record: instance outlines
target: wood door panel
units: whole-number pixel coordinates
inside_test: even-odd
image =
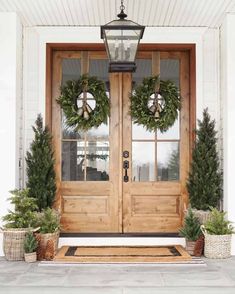
[[[145,194],[147,190],[148,195],[177,195],[181,194],[181,183],[179,182],[175,182],[177,183],[171,182],[170,185],[166,182],[160,182],[156,184],[156,182],[132,182],[130,186],[130,193],[133,194],[139,194],[137,195]]]
[[[132,216],[146,216],[155,215],[164,216],[162,215],[168,216],[170,215],[178,217],[180,214],[179,207],[180,209],[180,195],[174,196],[176,195],[171,195],[167,196],[163,195],[157,195],[153,196],[147,195],[141,196],[143,195],[132,195],[131,198],[131,206]]]
[[[70,214],[65,213],[61,215],[62,232],[80,233],[97,233],[104,232],[111,233],[115,232],[115,230],[113,224],[110,220],[110,215],[97,215],[93,214],[83,215],[75,213],[74,214],[68,213]]]
[[[62,214],[74,213],[82,215],[82,214],[85,215],[89,214],[93,215],[95,214],[104,215],[108,214],[109,197],[107,196],[62,196],[63,205],[62,203],[62,205],[63,209]]]
[[[154,215],[156,216],[149,216],[143,215],[145,216],[133,216],[132,218],[125,222],[125,232],[128,233],[157,233],[155,232],[161,233],[166,232],[171,233],[178,232],[179,228],[182,226],[181,219],[177,216],[165,215],[161,217],[161,216]]]
[[[65,181],[61,183],[61,193],[64,195],[69,195],[74,196],[78,195],[78,191],[79,191],[79,195],[87,196],[92,195],[109,195],[111,191],[112,193],[113,188],[113,184],[110,182],[95,182],[91,181],[87,182],[74,182],[76,181],[66,182]]]

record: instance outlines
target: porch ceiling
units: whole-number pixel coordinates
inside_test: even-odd
[[[25,26],[99,26],[113,20],[119,10],[120,0],[0,0],[0,12],[17,12]],[[231,13],[235,12],[235,0],[124,0],[124,4],[129,18],[141,24],[148,26],[178,26],[183,27],[187,26],[206,27],[219,27],[224,17],[225,13]]]

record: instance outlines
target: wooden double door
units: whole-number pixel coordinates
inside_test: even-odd
[[[134,74],[128,73],[108,73],[108,62],[105,52],[99,51],[55,51],[53,55],[52,86],[52,130],[56,161],[57,189],[56,206],[61,210],[61,219],[62,231],[78,233],[146,233],[177,232],[182,223],[183,211],[187,201],[187,195],[185,186],[189,163],[189,57],[187,52],[139,52],[137,59],[137,70]],[[172,128],[165,133],[155,132],[148,132],[144,127],[133,124],[130,114],[130,93],[144,78],[159,73],[162,80],[170,79],[174,81],[180,89],[182,106],[178,119]],[[102,125],[97,129],[92,129],[86,132],[76,131],[66,125],[66,121],[56,100],[60,93],[60,88],[67,80],[76,79],[84,73],[95,76],[104,81],[110,101],[110,116],[108,125]],[[95,106],[95,99],[88,93],[88,102],[93,109]],[[77,97],[77,104],[82,103],[82,97]]]

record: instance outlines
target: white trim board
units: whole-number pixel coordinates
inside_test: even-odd
[[[185,247],[185,238],[167,237],[168,238],[160,237],[119,237],[81,237],[83,238],[75,237],[60,237],[59,240],[59,247],[68,245],[69,246],[123,246],[140,245],[144,246],[153,245],[151,246],[158,245],[181,245]]]

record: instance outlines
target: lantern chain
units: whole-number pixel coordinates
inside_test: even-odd
[[[120,10],[123,11],[125,10],[125,7],[123,3],[125,1],[121,0],[121,3]]]

